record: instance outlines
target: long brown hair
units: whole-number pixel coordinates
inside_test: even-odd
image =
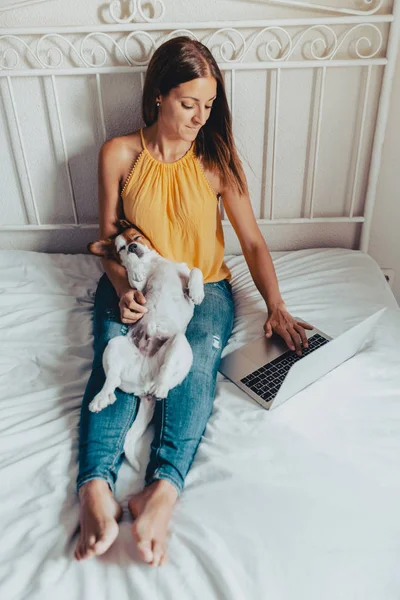
[[[166,96],[171,90],[186,82],[197,78],[210,76],[214,77],[217,83],[217,93],[208,120],[198,133],[195,143],[195,154],[203,160],[207,168],[218,170],[224,184],[232,185],[241,193],[247,193],[247,185],[241,162],[236,149],[232,131],[232,120],[226,96],[224,82],[221,72],[213,56],[206,46],[200,42],[185,36],[180,36],[163,43],[154,53],[148,66],[143,89],[142,110],[144,122],[149,126],[156,122],[158,117],[158,110],[156,104],[156,99],[158,95]]]

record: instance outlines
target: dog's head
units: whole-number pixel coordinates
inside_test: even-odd
[[[89,243],[87,247],[92,254],[102,257],[116,260],[125,265],[130,262],[135,262],[139,260],[146,254],[155,250],[150,241],[138,227],[125,220],[119,220],[118,225],[120,231],[115,235],[108,238]]]

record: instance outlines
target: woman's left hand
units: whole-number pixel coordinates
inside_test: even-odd
[[[281,336],[291,350],[295,350],[299,356],[302,354],[301,349],[301,344],[307,349],[308,345],[305,329],[312,330],[313,326],[305,322],[299,321],[292,317],[286,308],[286,306],[283,302],[275,307],[269,312],[268,318],[264,325],[265,337],[270,338],[274,332]]]

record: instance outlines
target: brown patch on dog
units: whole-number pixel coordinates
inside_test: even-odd
[[[115,248],[114,239],[110,238],[103,240],[99,240],[89,243],[87,247],[90,252],[95,255],[100,257],[109,258],[116,258],[117,254]]]
[[[139,243],[146,246],[151,249],[155,249],[150,241],[140,229],[125,219],[121,219],[116,222],[118,228],[118,232],[106,239],[102,239],[92,242],[87,245],[88,250],[94,255],[108,259],[113,259],[120,263],[121,262],[115,246],[115,238],[119,235],[123,235],[128,244],[132,243],[136,238]]]
[[[132,243],[132,242],[136,241],[141,244],[148,247],[150,249],[154,249],[153,245],[147,237],[143,235],[141,231],[134,226],[125,230],[122,234],[126,240],[128,244]]]

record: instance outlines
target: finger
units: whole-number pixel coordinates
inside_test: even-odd
[[[125,314],[121,317],[121,321],[125,324],[133,324],[135,323],[143,317],[143,313],[130,313],[129,315]]]
[[[289,331],[295,346],[296,352],[300,357],[302,355],[301,346],[301,338],[300,336],[294,328],[291,328]]]
[[[306,348],[308,348],[308,342],[306,334],[304,329],[298,324],[295,328],[296,328],[296,330],[299,334],[301,338],[303,346]]]
[[[141,304],[145,303],[147,301],[146,298],[141,291],[137,290],[134,293],[135,300]]]
[[[146,313],[149,310],[145,307],[140,305],[133,301],[129,303],[128,308],[130,310],[134,312]]]
[[[287,330],[277,326],[275,330],[283,339],[290,350],[295,350],[295,347],[292,338]]]
[[[306,322],[302,321],[297,321],[297,324],[304,328],[308,330],[310,330],[314,329],[314,327]]]
[[[271,337],[272,333],[272,327],[269,321],[265,325],[265,333],[266,337]]]
[[[297,354],[301,355],[301,351],[300,338],[293,328],[291,329],[284,329],[281,326],[280,330],[276,330],[282,338],[283,338],[287,345],[292,351],[296,350]]]

